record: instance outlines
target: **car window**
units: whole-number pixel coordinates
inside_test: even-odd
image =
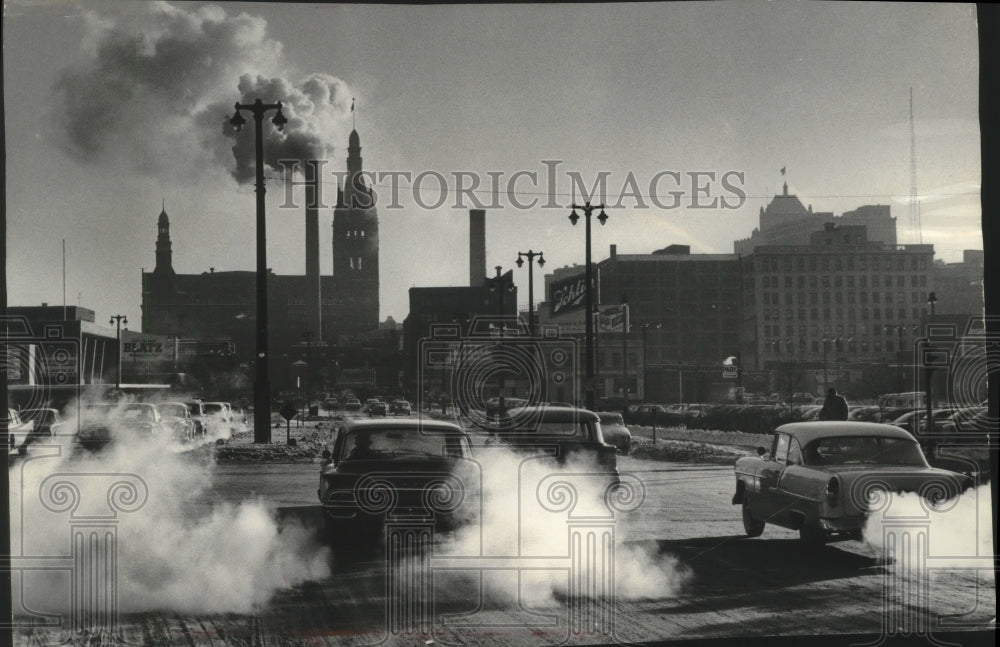
[[[148,422],[153,420],[153,415],[150,409],[144,407],[142,408],[127,408],[122,412],[121,417],[123,420],[132,421],[144,421]]]
[[[346,459],[399,455],[397,454],[436,456],[465,456],[468,445],[463,436],[454,433],[432,432],[420,432],[414,429],[390,428],[388,429],[364,429],[348,435],[345,439],[343,451],[347,452]]]
[[[805,453],[806,464],[815,465],[877,464],[888,465],[926,466],[926,462],[917,443],[908,439],[892,438],[873,436],[859,436],[857,437],[832,437],[817,439],[807,446]]]
[[[782,463],[786,462],[789,444],[789,436],[786,434],[780,433],[776,435],[773,445],[772,454],[772,460]]]
[[[791,439],[788,449],[787,462],[790,465],[799,465],[803,463],[803,460],[800,445],[797,439]]]

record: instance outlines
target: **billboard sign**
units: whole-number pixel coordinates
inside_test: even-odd
[[[582,273],[571,277],[550,283],[550,293],[548,297],[550,305],[550,315],[555,317],[579,310],[584,308],[586,300],[585,277]],[[596,277],[592,277],[592,287],[596,285]],[[596,302],[596,286],[593,295]]]

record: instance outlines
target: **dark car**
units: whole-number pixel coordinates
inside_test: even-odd
[[[200,401],[185,402],[189,416],[194,421],[195,427],[195,434],[198,436],[203,436],[207,434],[209,425],[209,416],[205,409],[204,404]]]
[[[927,427],[925,410],[918,410],[908,412],[888,423],[899,427],[911,433],[916,434],[924,432]],[[944,421],[954,414],[954,410],[950,409],[937,409],[932,411],[932,418],[935,428],[939,428]]]
[[[194,440],[197,435],[197,424],[191,416],[187,404],[180,402],[162,402],[157,404],[157,408],[161,416],[163,425],[170,430],[175,440],[179,442],[189,442]]]
[[[622,414],[614,412],[596,412],[601,422],[601,431],[605,442],[614,445],[620,453],[626,454],[630,451],[632,443],[632,434],[628,428],[624,423]]]
[[[96,403],[85,405],[81,410],[76,442],[80,446],[86,449],[95,450],[103,448],[117,437],[150,438],[162,433],[164,429],[160,415],[155,405],[146,403],[112,404]]]
[[[370,416],[387,416],[387,405],[385,402],[376,400],[377,401],[370,401],[365,409]]]
[[[600,419],[597,414],[588,410],[571,407],[523,407],[510,410],[503,424],[492,431],[496,439],[518,450],[549,453],[560,465],[579,461],[585,468],[609,474],[615,483],[619,482],[616,447],[606,442],[603,436]]]
[[[349,398],[345,400],[344,407],[344,411],[360,411],[363,406],[359,399],[355,398]]]
[[[386,520],[400,518],[432,520],[438,528],[449,528],[461,522],[470,509],[479,503],[475,481],[465,478],[475,470],[469,436],[457,425],[443,421],[388,418],[381,420],[356,420],[348,422],[337,430],[332,451],[324,451],[318,492],[325,526],[332,543],[343,543],[376,535]]]
[[[876,501],[887,492],[915,492],[935,503],[958,496],[973,485],[973,480],[966,475],[929,466],[914,436],[899,427],[885,424],[842,421],[824,421],[785,424],[776,429],[770,450],[758,448],[759,457],[738,458],[735,465],[736,491],[731,503],[741,506],[745,533],[752,538],[761,535],[767,523],[798,531],[805,546],[816,547],[833,540],[860,538],[869,510],[869,502]]]

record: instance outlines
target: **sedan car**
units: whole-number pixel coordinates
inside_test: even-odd
[[[405,419],[352,420],[337,430],[332,450],[324,451],[318,491],[325,526],[332,543],[340,544],[377,535],[387,519],[402,518],[432,520],[438,527],[447,528],[459,523],[471,506],[478,504],[475,483],[465,483],[465,476],[474,467],[470,438],[458,425],[441,421]]]
[[[197,435],[197,426],[195,421],[191,416],[187,405],[182,402],[163,402],[156,405],[161,416],[163,425],[170,430],[175,440],[179,442],[192,442]]]
[[[386,416],[388,410],[386,402],[376,400],[367,404],[366,410],[369,416]]]
[[[21,410],[20,414],[22,421],[33,423],[33,427],[19,448],[25,448],[32,443],[42,441],[53,438],[63,433],[65,426],[59,410],[52,408],[34,408]]]
[[[157,406],[147,403],[109,404],[101,403],[84,405],[80,413],[79,428],[76,439],[77,445],[90,450],[98,450],[112,442],[116,437],[149,438],[156,436],[165,430]]]
[[[12,408],[8,408],[6,423],[8,431],[8,451],[9,455],[17,452],[24,453],[26,449],[27,442],[33,430],[33,424],[29,421],[24,421],[17,410]]]
[[[613,412],[597,412],[601,425],[601,431],[605,442],[614,445],[620,454],[628,454],[631,448],[632,440],[632,436],[630,431],[624,423],[622,414]]]
[[[362,404],[359,399],[355,398],[347,398],[344,403],[344,411],[360,411],[362,408]]]
[[[968,476],[929,466],[914,436],[899,427],[885,424],[841,421],[788,423],[777,428],[770,449],[758,448],[758,457],[739,458],[735,465],[736,490],[731,503],[741,505],[745,533],[752,538],[761,535],[767,523],[799,531],[801,540],[808,546],[818,546],[832,540],[859,538],[868,512],[868,502],[876,500],[888,488],[895,492],[916,492],[935,503],[957,496],[974,484]]]
[[[411,415],[411,405],[407,400],[397,399],[392,402],[389,407],[389,412],[393,415]]]
[[[502,425],[492,430],[495,438],[519,451],[550,453],[559,465],[580,462],[586,468],[608,474],[614,484],[620,480],[617,464],[617,448],[605,441],[600,420],[597,414],[588,410],[571,407],[524,407],[510,410]]]

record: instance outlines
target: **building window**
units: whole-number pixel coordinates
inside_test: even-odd
[[[865,289],[863,288],[867,288],[867,276],[862,274],[859,278],[859,287]]]
[[[818,285],[818,281],[816,276],[812,274],[809,278],[809,287],[812,289],[816,289]]]

